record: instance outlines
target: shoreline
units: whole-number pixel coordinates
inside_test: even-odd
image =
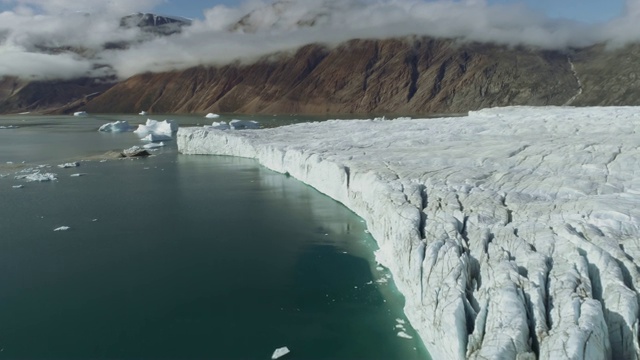
[[[293,176],[338,201],[363,218],[380,248],[375,258],[391,270],[396,286],[406,299],[405,313],[430,353],[437,359],[520,357],[540,358],[638,356],[638,294],[640,275],[635,259],[640,259],[640,247],[631,239],[639,233],[640,213],[632,207],[640,200],[638,152],[639,140],[632,136],[640,127],[637,108],[547,108],[515,107],[472,112],[467,118],[381,121],[359,120],[301,124],[272,129],[229,132],[196,128],[180,128],[177,138],[179,150],[185,154],[214,154],[254,158],[267,168]]]

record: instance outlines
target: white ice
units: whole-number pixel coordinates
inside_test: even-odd
[[[255,158],[266,167],[297,178],[349,207],[365,220],[378,245],[377,260],[392,271],[396,285],[406,298],[405,313],[435,359],[513,359],[517,358],[640,359],[638,291],[640,287],[640,125],[640,107],[577,108],[561,107],[512,107],[476,111],[463,118],[327,121],[260,130],[234,132],[200,128],[179,129],[178,148],[184,154],[216,154]]]
[[[14,178],[20,180],[25,180],[29,182],[41,182],[52,181],[57,180],[57,175],[53,173],[42,173],[38,171],[36,171],[36,172],[24,175],[19,175]]]
[[[140,124],[134,132],[139,136],[145,141],[163,141],[172,139],[172,133],[178,130],[178,124],[173,120],[165,120],[161,122],[156,120],[148,119],[144,125]]]
[[[115,122],[107,123],[101,126],[99,129],[100,132],[110,132],[115,133],[124,132],[128,132],[133,130],[133,127],[127,122],[129,121],[117,121]]]
[[[290,351],[285,345],[285,347],[277,348],[274,352],[271,357],[271,359],[277,359],[291,352]]]
[[[204,117],[210,119],[216,118],[219,118],[220,116],[220,115],[213,113],[209,113]]]
[[[257,121],[249,120],[241,120],[235,119],[227,123],[223,121],[219,122],[214,122],[209,126],[203,126],[207,130],[236,130],[255,129],[259,129],[260,125]]]
[[[14,129],[19,127],[17,126],[10,125],[6,126],[0,126],[0,129]]]
[[[54,229],[54,231],[66,231],[70,229],[70,227],[68,226],[61,226],[59,227]]]
[[[17,189],[25,188],[24,187],[24,185],[15,185],[13,186],[12,187],[12,188]]]
[[[160,147],[164,147],[165,146],[164,142],[150,142],[150,143],[143,145],[142,148],[147,149],[155,149]]]
[[[81,173],[73,173],[75,174],[71,174],[70,177],[80,177],[85,175],[87,174]]]
[[[145,111],[142,111],[138,114],[141,115],[146,115],[149,114]]]
[[[88,114],[88,113],[84,111],[80,111],[78,112],[74,112],[74,114],[72,115],[77,116],[87,116]]]
[[[80,163],[78,162],[68,162],[70,163],[66,163],[57,165],[57,167],[62,168],[72,168],[80,166]]]

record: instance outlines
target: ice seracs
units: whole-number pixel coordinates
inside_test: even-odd
[[[363,218],[380,246],[375,258],[392,272],[397,286],[406,298],[405,313],[434,359],[559,359],[636,359],[640,357],[639,334],[640,244],[640,108],[628,107],[592,108],[559,108],[511,107],[476,111],[463,118],[332,121],[300,124],[256,131],[223,131],[200,128],[180,129],[177,137],[179,150],[186,154],[217,154],[254,158],[270,169],[295,177],[348,206]]]

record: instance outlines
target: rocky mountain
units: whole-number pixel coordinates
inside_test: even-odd
[[[84,110],[91,112],[136,112],[143,110],[160,113],[203,113],[207,112],[329,114],[398,114],[459,113],[487,107],[514,105],[640,105],[640,45],[629,45],[622,48],[608,49],[603,45],[560,51],[542,50],[529,47],[514,47],[421,37],[379,40],[353,40],[336,47],[315,44],[305,46],[294,52],[271,55],[251,64],[233,64],[224,66],[196,67],[181,71],[141,74],[116,83],[93,82],[88,79],[60,82],[23,82],[8,78],[0,79],[0,112],[45,111],[60,113]]]
[[[218,67],[197,67],[186,70],[156,74],[141,74],[120,82],[101,95],[87,102],[83,109],[92,112],[135,112],[143,109],[160,113],[203,113],[207,112],[337,114],[355,113],[394,114],[457,113],[488,107],[515,105],[625,105],[640,104],[640,45],[633,45],[611,51],[602,46],[562,51],[548,51],[525,47],[511,47],[488,44],[466,43],[422,37],[418,38],[378,40],[353,40],[334,48],[310,44],[291,54],[277,54],[248,65],[237,64]]]

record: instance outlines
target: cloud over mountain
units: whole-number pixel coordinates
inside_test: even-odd
[[[247,61],[273,52],[293,50],[307,43],[336,44],[354,38],[383,38],[419,35],[512,45],[528,45],[553,49],[587,46],[596,43],[607,42],[614,46],[640,40],[640,0],[629,0],[625,16],[600,24],[586,24],[568,20],[551,19],[522,5],[491,5],[483,0],[441,0],[435,1],[413,0],[281,0],[276,2],[250,1],[236,7],[216,6],[205,11],[203,20],[196,20],[181,32],[170,36],[150,36],[139,29],[121,27],[119,19],[132,10],[150,10],[158,4],[157,0],[136,1],[134,9],[131,0],[99,0],[83,1],[80,9],[77,1],[61,0],[9,0],[15,7],[14,11],[0,13],[0,75],[13,75],[37,78],[68,78],[80,75],[99,76],[109,72],[119,77],[127,77],[140,72],[179,69],[197,65],[222,64],[241,59]],[[127,42],[126,48],[104,45]]]

